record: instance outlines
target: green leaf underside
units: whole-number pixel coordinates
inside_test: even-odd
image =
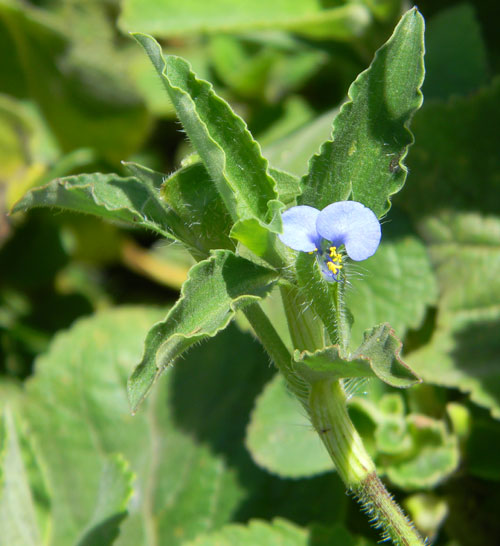
[[[287,0],[276,2],[271,5],[263,0],[258,0],[248,4],[233,3],[229,11],[225,2],[213,1],[207,4],[188,2],[182,5],[177,4],[172,0],[126,0],[123,5],[122,14],[118,24],[126,31],[139,30],[163,37],[190,35],[194,33],[238,32],[248,30],[280,29],[293,31],[308,36],[322,38],[351,39],[361,34],[371,20],[369,12],[364,6],[353,4],[334,7],[330,9],[322,9],[316,0]]]
[[[282,477],[293,478],[308,477],[326,471],[333,470],[333,464],[319,437],[313,428],[301,405],[292,394],[288,391],[283,377],[277,374],[266,386],[255,402],[255,407],[251,415],[246,437],[246,445],[255,463],[270,472]]]
[[[149,331],[145,344],[145,352],[142,360],[130,378],[128,386],[129,397],[132,409],[135,412],[162,371],[185,350],[195,343],[213,336],[226,327],[232,319],[236,311],[246,305],[254,303],[265,297],[270,292],[277,277],[275,272],[255,264],[228,251],[218,250],[208,259],[192,267],[187,280],[183,286],[181,297],[163,322],[157,324]]]
[[[0,452],[0,528],[3,532],[0,541],[4,545],[29,546],[36,546],[41,544],[40,532],[36,516],[33,494],[28,479],[28,473],[24,463],[12,411],[6,407],[3,417],[3,431],[0,427],[0,434],[2,450]]]
[[[57,335],[47,354],[37,360],[35,376],[29,381],[25,398],[19,406],[29,433],[27,437],[36,449],[50,496],[48,500],[52,546],[64,546],[68,544],[135,546],[154,543],[178,546],[202,532],[208,532],[228,521],[240,498],[241,492],[233,474],[227,470],[225,463],[178,428],[169,403],[172,387],[169,376],[154,392],[139,415],[131,417],[125,387],[127,374],[140,356],[144,337],[150,324],[162,315],[159,309],[139,307],[103,311],[88,319],[80,320],[68,331]],[[134,473],[134,495],[127,507],[128,514],[123,513],[130,491],[118,499],[125,489],[118,479],[124,464],[123,459],[128,461],[130,470],[125,469],[124,479],[130,480],[130,471]],[[108,531],[120,524],[120,535],[114,541]]]
[[[414,113],[422,103],[422,95],[419,90],[424,78],[423,43],[424,21],[419,12],[414,7],[404,15],[390,39],[378,51],[370,67],[358,77],[349,90],[350,101],[344,104],[333,125],[332,140],[324,143],[319,153],[311,158],[309,172],[302,180],[303,192],[298,200],[300,204],[309,205],[321,209],[333,202],[349,199],[361,202],[374,211],[379,217],[387,212],[390,206],[389,197],[401,189],[406,178],[407,170],[402,163],[413,140],[408,125]]]
[[[349,357],[344,358],[340,356],[338,346],[330,346],[311,353],[307,351],[300,352],[296,350],[295,357],[298,371],[303,378],[312,383],[312,382],[329,378],[336,380],[344,378],[364,378],[377,377],[390,386],[402,388],[407,388],[421,381],[400,358],[402,343],[394,334],[393,330],[385,323],[365,332],[365,337],[364,341],[355,353]]]
[[[145,35],[135,34],[135,38],[145,50],[159,74],[179,117],[190,140],[197,151],[216,186],[234,221],[255,218],[265,224],[273,219],[272,202],[277,199],[274,180],[270,177],[266,160],[262,157],[259,146],[253,139],[244,122],[235,114],[224,100],[217,96],[208,82],[197,79],[187,62],[180,58],[170,55],[164,57],[158,43],[152,38]],[[274,232],[280,229],[279,216],[274,228]]]
[[[106,219],[124,222],[130,225],[147,228],[165,237],[174,238],[169,229],[171,225],[173,232],[176,228],[186,231],[183,223],[159,198],[152,189],[137,179],[132,177],[125,178],[112,174],[85,174],[57,179],[44,186],[31,190],[14,206],[13,212],[23,211],[38,207],[55,207],[95,215]]]
[[[417,329],[421,323],[428,305],[435,304],[437,296],[437,285],[431,266],[427,250],[418,237],[408,236],[394,240],[387,240],[380,245],[374,256],[360,264],[346,264],[348,278],[352,278],[352,284],[347,287],[345,297],[345,304],[354,317],[351,333],[352,345],[355,347],[362,342],[364,331],[374,324],[388,322],[401,339],[408,329]],[[358,270],[361,278],[357,280]],[[349,274],[350,266],[354,270]]]
[[[498,356],[500,349],[500,338],[498,334],[500,323],[500,221],[493,216],[485,217],[472,213],[442,213],[438,216],[427,219],[421,223],[422,231],[430,246],[431,257],[435,265],[441,294],[438,308],[437,327],[430,343],[409,355],[409,361],[427,382],[459,389],[470,394],[472,400],[482,406],[489,408],[495,418],[500,418],[500,371],[498,365]]]

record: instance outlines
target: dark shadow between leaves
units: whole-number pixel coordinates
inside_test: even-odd
[[[274,476],[256,466],[244,445],[245,431],[255,400],[274,373],[267,356],[257,342],[235,326],[231,325],[215,338],[193,349],[185,359],[172,369],[172,382],[170,402],[174,419],[179,428],[189,433],[202,443],[209,445],[214,452],[223,456],[230,467],[236,470],[239,482],[248,493],[234,517],[235,521],[244,522],[251,518],[264,518],[283,517],[305,526],[312,521],[327,523],[337,521],[343,517],[347,500],[343,485],[335,473],[326,474],[315,478],[298,480],[284,479]]]
[[[499,359],[500,349],[500,320],[493,321],[483,321],[472,324],[454,334],[455,348],[451,353],[457,367],[471,377],[480,381],[482,389],[500,404],[500,363]]]
[[[82,539],[78,541],[77,546],[99,546],[105,544],[112,544],[120,532],[119,527],[120,524],[128,514],[128,512],[124,511],[110,517],[88,531]]]

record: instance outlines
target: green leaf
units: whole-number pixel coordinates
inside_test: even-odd
[[[218,250],[208,259],[193,266],[181,292],[181,297],[169,313],[164,321],[157,324],[150,330],[146,339],[144,356],[129,380],[128,390],[132,411],[135,412],[148,393],[153,384],[168,365],[190,346],[204,339],[212,337],[227,326],[234,316],[236,311],[246,305],[254,303],[265,297],[270,291],[277,277],[276,272],[257,265],[228,251]]]
[[[448,433],[443,422],[436,421],[426,416],[413,414],[406,417],[406,422],[412,447],[407,453],[398,455],[394,460],[386,460],[380,466],[392,482],[401,488],[406,490],[428,488],[432,488],[450,476],[458,467],[460,455],[456,437]]]
[[[394,331],[387,324],[383,324],[366,331],[364,341],[354,354],[348,357],[342,357],[339,353],[339,346],[330,346],[311,353],[307,351],[295,352],[295,360],[298,364],[297,370],[303,378],[310,382],[321,380],[327,377],[332,379],[377,377],[392,387],[407,388],[421,381],[405,363],[399,358],[402,345],[399,339],[394,335]]]
[[[479,24],[476,19],[474,7],[468,3],[463,3],[440,11],[428,21],[426,32],[426,78],[423,88],[426,99],[446,99],[455,94],[468,95],[487,83],[488,77],[488,70],[486,46],[482,38]]]
[[[288,205],[293,203],[300,192],[300,179],[288,172],[273,168],[268,170],[276,182],[279,199],[283,204]]]
[[[232,225],[231,219],[207,171],[200,162],[183,167],[165,179],[161,188],[162,197],[189,230],[192,234],[192,246],[196,245],[204,249],[206,255],[210,249],[225,248],[234,249],[234,243],[229,237],[230,230]]]
[[[363,538],[356,538],[341,524],[335,524],[329,527],[324,526],[312,525],[308,529],[302,528],[282,518],[276,518],[271,521],[265,521],[253,519],[245,525],[239,524],[228,524],[219,531],[214,533],[202,535],[184,546],[256,546],[308,546],[312,545],[319,546],[372,546],[372,543]]]
[[[211,249],[224,248],[234,249],[234,244],[229,237],[231,226],[231,220],[214,185],[202,163],[197,162],[182,167],[169,176],[152,170],[136,163],[122,162],[134,175],[149,186],[155,195],[161,196],[161,202],[168,204],[170,227],[175,227],[175,232],[180,240],[187,244],[191,252],[198,258],[207,257]]]
[[[365,396],[355,396],[350,403],[350,412],[359,411],[375,424],[374,437],[374,457],[378,469],[389,477],[392,482],[400,488],[410,490],[434,487],[447,478],[456,470],[460,459],[460,454],[457,437],[449,432],[445,423],[422,414],[411,413],[405,416],[403,399],[400,393],[385,394],[378,400],[371,400]],[[363,441],[370,442],[366,436]]]
[[[140,355],[144,337],[151,323],[159,318],[163,312],[154,308],[137,307],[109,310],[78,322],[68,331],[57,335],[47,354],[37,360],[35,376],[28,383],[26,395],[19,405],[28,433],[26,437],[35,447],[50,494],[49,513],[51,520],[51,546],[81,543],[103,545],[111,543],[101,533],[107,524],[119,523],[110,516],[112,496],[123,490],[116,481],[118,466],[108,466],[123,457],[135,475],[133,496],[128,507],[128,516],[120,525],[120,534],[114,543],[120,546],[145,546],[153,543],[177,546],[201,533],[213,530],[228,521],[241,497],[241,491],[232,472],[228,471],[224,461],[193,439],[192,435],[178,429],[171,407],[172,385],[170,376],[156,389],[138,416],[131,417],[125,386],[127,376]],[[99,513],[103,527],[95,525]]]
[[[446,519],[449,511],[449,508],[445,499],[431,493],[417,493],[407,497],[404,501],[404,507],[408,512],[412,520],[421,533],[428,538],[432,544],[437,537],[438,531]]]
[[[5,48],[17,61],[14,77],[23,81],[14,83],[27,89],[21,96],[28,94],[36,101],[55,136],[63,152],[69,152],[77,148],[93,148],[110,161],[118,161],[137,150],[149,131],[150,123],[148,113],[126,75],[126,50],[117,49],[111,26],[106,22],[104,13],[96,14],[99,9],[96,3],[90,8],[86,5],[80,6],[71,13],[67,9],[64,17],[20,2],[1,1],[0,6],[0,33],[5,41]],[[104,36],[106,28],[110,36]]]
[[[335,296],[338,289],[337,283],[328,283],[321,273],[315,256],[307,253],[300,252],[297,256],[295,264],[298,283],[301,291],[305,297],[305,300],[311,302],[313,308],[317,315],[320,317],[331,340],[337,341],[337,317],[335,305]]]
[[[36,546],[42,543],[33,500],[33,493],[28,480],[28,473],[24,463],[12,412],[9,407],[3,410],[3,426],[0,430],[0,448],[0,517],[1,543],[6,545],[25,546]]]
[[[500,340],[498,333],[500,322],[500,219],[471,213],[443,213],[439,216],[427,219],[420,227],[430,246],[431,257],[435,265],[441,294],[438,308],[437,327],[429,343],[408,356],[408,360],[425,381],[439,385],[457,388],[470,394],[472,401],[490,409],[494,417],[500,418],[500,372],[498,366],[498,356],[500,349]]]
[[[496,78],[491,85],[468,97],[453,97],[448,103],[428,102],[416,116],[412,125],[415,134],[416,142],[408,161],[412,176],[411,184],[407,185],[403,197],[405,206],[417,221],[428,215],[435,215],[441,210],[482,211],[486,213],[498,214],[498,196],[500,189],[500,181],[498,174],[500,167],[498,152],[500,145],[500,132],[496,129],[500,124],[500,78]]]
[[[292,478],[307,477],[326,471],[333,470],[333,464],[319,437],[311,425],[302,407],[295,397],[288,391],[282,375],[276,375],[266,386],[256,401],[247,430],[246,445],[255,463],[272,473],[282,477]]]
[[[203,535],[186,544],[186,546],[231,546],[235,545],[242,546],[253,546],[257,544],[260,546],[273,546],[277,544],[281,546],[306,546],[308,543],[308,532],[292,523],[282,519],[276,519],[271,522],[255,520],[250,521],[247,525],[237,524],[230,524],[223,527],[220,531],[207,535]]]
[[[261,155],[259,146],[253,139],[244,122],[232,111],[227,103],[217,96],[208,82],[197,79],[187,62],[180,58],[170,55],[164,58],[159,44],[152,38],[145,35],[135,34],[134,36],[148,54],[165,87],[190,140],[197,151],[216,186],[234,221],[255,218],[264,223],[271,221],[274,214],[273,202],[276,200],[275,181],[268,175],[267,162]]]
[[[250,4],[236,3],[228,10],[225,1],[215,0],[207,4],[192,1],[181,5],[177,4],[171,0],[124,0],[119,25],[125,31],[139,30],[163,37],[180,36],[186,35],[191,36],[195,33],[215,33],[248,30],[281,29],[289,30],[308,36],[319,38],[335,38],[341,40],[351,39],[360,35],[370,22],[370,13],[363,5],[351,4],[325,9],[315,0],[291,0],[277,2],[271,5],[262,0],[255,0]]]
[[[423,320],[428,305],[435,304],[437,297],[437,285],[426,248],[418,238],[410,235],[392,240],[385,240],[379,247],[375,255],[359,265],[351,264],[347,266],[347,274],[352,283],[346,290],[345,301],[354,318],[351,333],[353,347],[361,343],[364,331],[374,324],[388,322],[401,339],[408,329],[417,329]],[[359,269],[359,278],[356,277]],[[352,268],[352,274],[348,268]]]
[[[313,520],[328,524],[341,520],[350,501],[346,495],[344,485],[335,473],[301,480],[284,480],[259,468],[251,458],[244,444],[244,440],[249,419],[255,400],[275,372],[269,365],[269,359],[258,342],[250,336],[241,333],[234,323],[206,343],[193,347],[178,366],[173,367],[167,374],[172,390],[170,402],[175,418],[176,425],[195,439],[198,445],[210,446],[213,451],[223,456],[225,461],[235,470],[245,488],[245,497],[237,512],[238,521],[246,521],[251,518],[271,519],[277,516],[284,517],[304,525]],[[335,506],[335,510],[323,511],[325,504]],[[291,425],[299,434],[302,428]],[[286,415],[283,422],[289,423]]]
[[[370,67],[360,74],[349,90],[350,101],[344,104],[333,125],[332,140],[324,143],[319,154],[312,157],[309,167],[309,172],[302,180],[303,191],[298,203],[321,209],[333,202],[350,198],[364,204],[380,216],[386,213],[390,206],[389,197],[401,189],[406,178],[407,170],[402,163],[413,140],[408,126],[412,116],[422,103],[422,95],[420,91],[424,76],[423,54],[424,50],[423,36],[424,22],[419,12],[414,7],[404,15],[390,39],[378,51]]]
[[[91,546],[95,544],[113,544],[119,533],[119,525],[127,514],[126,508],[132,494],[132,484],[134,476],[128,467],[128,463],[120,456],[113,456],[104,462],[100,473],[98,490],[94,513],[89,522],[81,533],[77,540],[78,546]]]
[[[304,124],[291,133],[270,144],[264,146],[264,155],[274,167],[278,168],[297,176],[304,176],[307,172],[309,158],[316,152],[324,141],[331,133],[331,129],[332,121],[338,113],[338,109],[333,109],[328,111],[310,122]]]
[[[95,215],[106,219],[124,222],[130,225],[144,227],[171,239],[175,237],[188,239],[188,234],[181,219],[164,203],[160,200],[159,196],[152,188],[133,177],[124,178],[113,174],[94,173],[67,177],[57,179],[44,186],[36,188],[27,193],[14,207],[12,212],[24,211],[37,207],[56,207]]]

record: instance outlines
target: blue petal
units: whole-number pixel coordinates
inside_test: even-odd
[[[313,251],[320,247],[320,238],[316,231],[316,221],[320,211],[310,206],[296,206],[289,209],[282,214],[283,228],[283,233],[279,235],[279,239],[286,245],[295,250],[307,252]]]
[[[317,217],[316,227],[319,235],[330,242],[335,246],[345,245],[346,252],[350,258],[356,261],[365,260],[374,254],[380,242],[381,234],[380,224],[375,214],[361,203],[354,201],[340,201],[332,204],[323,209]]]

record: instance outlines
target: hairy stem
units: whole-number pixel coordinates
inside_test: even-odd
[[[309,412],[312,423],[330,455],[341,478],[369,514],[374,525],[383,530],[383,538],[390,538],[396,546],[424,546],[425,542],[388,492],[376,473],[376,468],[352,422],[347,411],[345,394],[339,380],[323,380],[312,384],[309,399]]]
[[[245,308],[243,311],[252,328],[276,366],[285,378],[288,385],[294,394],[303,402],[307,397],[307,388],[302,379],[294,373],[292,365],[292,358],[286,346],[259,304],[256,303]]]
[[[309,386],[308,398],[301,400],[310,417],[311,421],[327,450],[341,478],[370,516],[374,525],[382,529],[384,538],[391,539],[396,546],[422,546],[426,543],[420,536],[412,524],[390,495],[376,473],[376,468],[348,414],[346,397],[341,381],[329,379],[321,379]],[[344,284],[343,280],[329,286],[330,310],[325,307],[326,303],[325,292],[318,291],[324,301],[315,303],[323,312],[323,316],[335,319],[328,324],[331,341],[338,344],[343,355],[348,354],[350,341],[350,325],[344,303]],[[281,291],[294,347],[311,351],[322,347],[320,339],[311,327],[310,319],[300,312],[300,299],[290,288]]]

